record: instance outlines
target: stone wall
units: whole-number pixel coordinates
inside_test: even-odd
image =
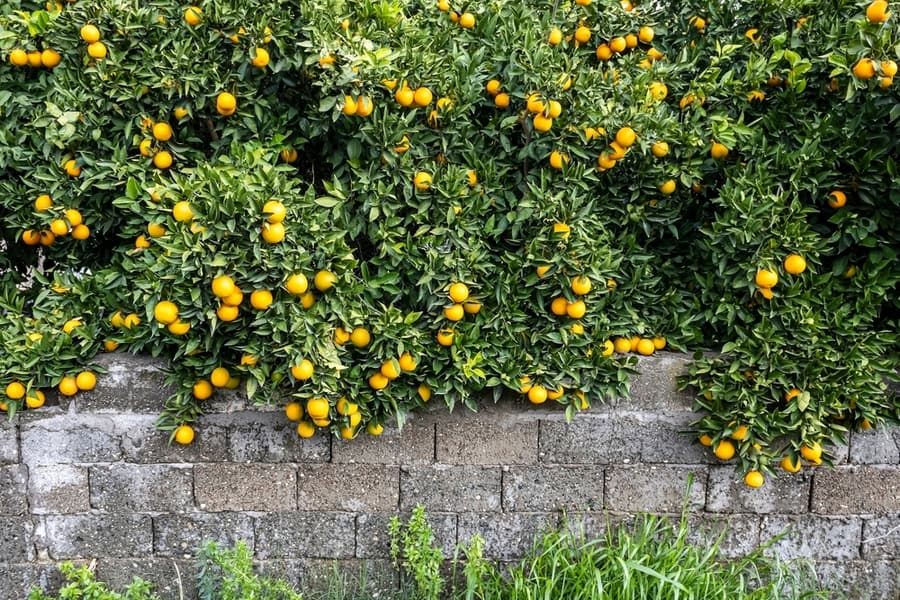
[[[745,487],[731,465],[718,464],[711,454],[680,434],[694,417],[688,398],[675,392],[674,377],[685,368],[686,357],[665,353],[642,361],[631,399],[593,408],[567,424],[561,410],[508,401],[473,412],[435,409],[415,414],[401,433],[389,427],[382,437],[342,441],[323,435],[302,441],[280,411],[248,407],[239,395],[220,396],[201,420],[196,441],[189,447],[170,446],[153,424],[167,391],[156,361],[117,354],[102,357],[108,374],[101,377],[96,390],[0,424],[0,599],[21,599],[33,584],[53,588],[60,581],[54,565],[64,560],[95,560],[99,577],[119,584],[137,574],[156,582],[162,598],[178,598],[178,572],[187,597],[192,597],[192,551],[202,539],[213,538],[229,544],[241,538],[254,548],[262,569],[294,580],[321,577],[336,559],[353,569],[362,561],[386,569],[388,552],[386,528],[390,517],[423,503],[446,553],[478,532],[486,538],[486,554],[507,561],[522,555],[540,528],[560,521],[562,509],[583,519],[587,530],[602,531],[607,518],[624,519],[636,512],[679,514],[689,476],[694,482],[687,499],[698,539],[726,529],[723,545],[726,556],[738,556],[777,533],[789,532],[772,548],[784,556],[812,558],[823,581],[858,598],[899,599],[900,591],[900,428],[855,434],[839,450],[837,468],[804,468],[801,474],[771,480],[759,491]]]

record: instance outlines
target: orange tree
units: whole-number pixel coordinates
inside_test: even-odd
[[[734,6],[708,1],[636,4],[614,1],[495,3],[305,0],[269,5],[234,0],[194,5],[87,0],[42,6],[6,0],[0,20],[0,120],[0,215],[3,346],[0,375],[11,413],[51,385],[68,395],[91,386],[91,357],[120,348],[166,356],[175,390],[159,422],[179,442],[190,442],[202,403],[218,389],[241,386],[259,402],[282,402],[304,437],[326,427],[349,439],[436,397],[453,406],[509,387],[535,403],[558,401],[571,415],[606,397],[625,393],[634,355],[665,348],[723,351],[696,361],[684,383],[697,391],[698,438],[725,461],[736,455],[753,486],[780,461],[787,470],[829,459],[822,443],[898,416],[897,400],[884,386],[897,370],[897,188],[897,26],[886,3],[795,1]]]

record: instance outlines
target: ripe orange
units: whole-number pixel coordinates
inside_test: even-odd
[[[371,335],[368,330],[362,327],[358,327],[353,329],[350,335],[350,341],[356,348],[364,348],[371,342]]]
[[[40,390],[34,390],[31,394],[26,396],[25,401],[25,405],[30,409],[37,409],[43,406],[46,400],[45,394]]]
[[[802,393],[798,388],[793,388],[784,394],[784,399],[787,403]]]
[[[287,404],[285,408],[285,414],[288,419],[292,421],[301,421],[303,414],[303,410],[301,405],[297,402],[292,402]]]
[[[81,371],[75,378],[77,388],[82,391],[89,391],[94,389],[97,381],[94,373],[87,371]]]
[[[548,394],[547,390],[544,386],[535,384],[531,387],[527,393],[529,401],[534,404],[542,404],[547,400]]]
[[[822,458],[821,460],[822,450],[821,445],[817,442],[816,442],[811,445],[802,445],[800,448],[800,455],[806,460],[817,465],[822,463]]]
[[[78,327],[82,325],[81,318],[75,318],[69,320],[65,322],[62,328],[66,334],[70,334]]]
[[[231,375],[227,368],[221,366],[216,368],[211,372],[209,380],[211,384],[215,387],[221,388],[226,387],[231,377]]]
[[[205,400],[211,397],[213,393],[213,388],[211,384],[208,380],[202,379],[192,385],[192,395],[198,400]]]
[[[730,437],[737,441],[741,441],[747,438],[749,434],[749,429],[747,425],[742,424],[735,428]],[[733,423],[728,425],[731,426]]]
[[[63,167],[66,172],[69,176],[74,178],[80,176],[82,170],[80,166],[78,166],[75,159],[69,159],[64,163]]]
[[[759,269],[755,276],[755,282],[758,287],[765,289],[772,289],[778,282],[778,275],[773,271],[765,269]]]
[[[257,310],[265,310],[269,308],[273,302],[273,294],[268,290],[255,290],[251,293],[250,300],[251,306]]]
[[[234,280],[229,275],[221,275],[214,278],[211,285],[211,288],[214,295],[219,298],[224,298],[229,296],[237,290]]]
[[[197,6],[189,6],[185,11],[184,18],[188,25],[193,27],[197,25],[202,21],[203,17],[203,13],[201,8]]]
[[[389,383],[389,379],[379,372],[376,372],[369,377],[368,382],[369,386],[373,389],[377,391],[385,389]]]
[[[38,68],[42,66],[41,57],[41,51],[36,50],[32,50],[27,53],[27,61],[29,66],[33,68]]]
[[[265,68],[269,63],[270,59],[268,51],[266,49],[257,47],[255,51],[251,51],[251,63],[254,67],[261,68]]]
[[[373,436],[378,436],[382,434],[384,430],[383,424],[373,422],[369,422],[366,427],[366,431]]]
[[[60,54],[56,50],[47,48],[43,50],[41,54],[41,62],[44,67],[49,68],[54,68],[60,64],[61,60]]]
[[[301,273],[296,273],[291,275],[290,275],[285,283],[285,287],[290,294],[297,296],[301,296],[307,292],[309,286],[307,277]]]
[[[553,299],[550,306],[550,309],[553,314],[557,316],[564,316],[567,314],[568,302],[564,297],[560,296]]]
[[[582,25],[577,28],[574,34],[574,37],[576,41],[583,44],[590,40],[591,34],[591,30],[587,27]]]
[[[592,281],[586,276],[582,275],[573,277],[571,281],[571,289],[574,294],[579,295],[586,295],[592,290]]]
[[[216,313],[218,319],[224,322],[232,322],[238,318],[240,311],[238,307],[226,304],[222,304],[217,308]]]
[[[342,114],[349,116],[354,116],[357,111],[357,101],[353,97],[349,95],[345,95],[343,105],[341,109]]]
[[[173,135],[173,131],[170,125],[165,122],[158,122],[153,125],[152,132],[153,136],[156,140],[164,142],[170,140]]]
[[[595,54],[598,60],[605,61],[609,61],[612,57],[613,53],[611,49],[607,44],[604,43],[599,45],[596,49]]]
[[[188,116],[189,112],[188,109],[182,106],[177,106],[173,111],[173,115],[176,120],[181,120]]]
[[[382,363],[379,370],[381,374],[389,380],[394,380],[398,378],[401,374],[401,370],[398,362],[396,362],[393,360],[389,360]]]
[[[500,93],[495,96],[494,101],[495,107],[503,109],[508,108],[510,104],[510,98],[508,94],[504,93]]]
[[[866,17],[869,22],[879,24],[886,22],[889,18],[891,13],[888,10],[888,2],[885,0],[875,0],[866,8]]]
[[[638,36],[639,40],[644,43],[649,43],[653,41],[655,34],[654,29],[649,26],[643,26],[639,29]]]
[[[233,115],[236,110],[236,100],[235,96],[228,92],[222,92],[217,96],[216,103],[216,108],[218,113],[223,116],[228,116]]]
[[[290,370],[293,377],[299,381],[306,381],[312,378],[315,369],[313,363],[307,359],[303,359],[296,365],[292,366]]]
[[[475,16],[472,13],[466,12],[459,17],[459,23],[463,28],[470,29],[474,27],[476,22]]]
[[[807,266],[806,260],[801,256],[797,254],[791,254],[784,259],[784,268],[787,273],[795,275],[801,274],[806,270]]]
[[[652,340],[645,338],[641,338],[638,343],[636,349],[638,353],[645,356],[649,356],[653,354],[656,349],[654,344]]]
[[[575,319],[579,319],[583,317],[586,313],[586,303],[582,300],[577,300],[574,302],[568,303],[566,309],[566,313],[570,318]]]
[[[828,194],[828,204],[831,208],[835,208],[835,209],[843,207],[847,202],[847,197],[845,193],[836,189]]]
[[[335,274],[326,270],[319,270],[314,277],[314,287],[321,292],[327,291],[333,287],[337,281],[337,278]]]
[[[414,104],[420,107],[426,107],[431,104],[433,97],[433,93],[426,87],[422,86],[415,90],[413,100],[414,100]]]
[[[399,357],[398,362],[401,369],[406,372],[411,372],[415,370],[417,366],[417,364],[415,360],[410,353],[406,352]]]
[[[6,386],[5,391],[7,397],[13,400],[17,400],[21,399],[25,396],[26,392],[25,386],[21,383],[17,381],[13,381]]]
[[[620,53],[624,52],[627,47],[627,42],[625,38],[620,36],[618,36],[611,39],[608,44],[610,49],[615,53]]]
[[[892,60],[889,59],[881,61],[881,70],[883,75],[889,78],[893,77],[897,74],[898,70],[898,66],[896,62]]]
[[[58,385],[58,389],[61,394],[65,396],[72,396],[76,394],[79,390],[76,381],[76,377],[67,376],[63,377]]]
[[[164,226],[158,223],[149,223],[146,228],[148,234],[152,238],[157,238],[161,237],[166,234],[167,230]]]
[[[544,114],[536,114],[533,119],[533,126],[535,130],[541,132],[545,132],[549,131],[552,127],[553,123],[553,119],[545,116]]]
[[[561,169],[568,163],[570,159],[568,154],[555,150],[551,152],[549,158],[549,162],[552,168],[557,169]]]
[[[700,444],[707,447],[711,447],[713,443],[712,437],[707,434],[701,434],[698,439]]]
[[[464,308],[462,304],[457,303],[446,307],[443,310],[444,317],[453,322],[461,321],[465,317],[465,312]]]
[[[853,66],[852,71],[857,78],[864,80],[872,79],[876,73],[876,67],[875,62],[870,58],[866,57],[861,59]]]
[[[730,151],[725,145],[718,142],[713,142],[711,148],[710,153],[711,157],[715,160],[724,160],[728,156]]]
[[[665,337],[654,337],[652,339],[654,346],[656,350],[663,350],[666,346],[667,341]]]
[[[262,227],[261,236],[263,240],[270,244],[276,244],[284,240],[285,236],[285,227],[280,223],[273,223],[265,222]]]
[[[356,112],[357,116],[362,117],[367,117],[371,115],[374,110],[374,104],[372,100],[369,96],[360,96],[356,102]]]
[[[314,424],[308,421],[302,421],[298,423],[296,430],[299,437],[306,439],[313,437],[315,435],[316,429]]]
[[[651,83],[648,89],[651,97],[657,101],[661,101],[665,99],[668,95],[668,87],[664,83],[657,81]]]
[[[547,265],[541,265],[537,267],[536,268],[536,273],[539,278],[543,277],[548,273],[551,268],[551,266]]]
[[[330,409],[330,405],[326,399],[322,398],[312,398],[307,401],[306,408],[306,413],[313,419],[326,419],[329,415]]]
[[[655,157],[660,158],[665,157],[669,152],[669,145],[664,141],[657,141],[652,145],[651,150],[652,153]]]
[[[33,246],[40,244],[41,239],[41,235],[38,231],[31,229],[27,229],[22,234],[22,240],[26,245]]]
[[[547,104],[546,115],[552,119],[558,118],[562,113],[562,108],[561,103],[555,100],[549,100]]]
[[[781,460],[780,465],[782,469],[789,473],[796,473],[800,471],[802,467],[802,464],[798,456],[793,461],[790,456],[786,456]]]
[[[191,426],[187,425],[182,425],[175,429],[174,440],[181,445],[189,445],[194,440],[195,432]]]
[[[168,325],[167,329],[172,335],[179,336],[183,335],[190,331],[191,327],[190,323],[179,320]]]
[[[657,189],[664,195],[670,195],[675,192],[676,187],[676,183],[674,179],[669,179],[662,183]]]
[[[88,55],[93,58],[98,59],[102,59],[106,58],[107,54],[107,48],[103,42],[98,41],[92,43],[88,45],[87,50]]]
[[[170,168],[173,163],[173,158],[170,152],[166,150],[161,150],[155,154],[152,160],[155,167],[159,169],[164,170]]]
[[[621,146],[625,148],[631,147],[636,142],[636,134],[632,128],[626,126],[619,129],[616,134],[615,141]]]
[[[415,101],[415,91],[408,87],[405,81],[395,93],[394,96],[397,103],[404,107],[410,107],[414,105]]]
[[[432,397],[432,390],[427,384],[423,383],[418,386],[417,391],[418,396],[422,401],[427,403]]]
[[[136,313],[130,313],[125,315],[122,321],[122,327],[129,330],[137,326],[141,323],[141,319]]]
[[[765,481],[763,474],[756,470],[752,470],[745,474],[744,481],[746,485],[752,488],[759,488],[764,485]]]
[[[51,197],[47,194],[41,194],[35,199],[34,206],[34,210],[38,212],[43,212],[47,210],[54,205]]]
[[[620,337],[613,340],[614,350],[619,353],[627,353],[631,351],[631,344],[629,338]]]
[[[165,301],[158,302],[154,308],[154,317],[159,322],[167,325],[177,321],[179,313],[178,307],[173,302],[163,300]]]
[[[456,303],[460,303],[464,302],[469,298],[470,292],[468,287],[465,283],[459,282],[454,282],[450,287],[448,293],[449,297]]]
[[[721,440],[714,448],[714,455],[721,460],[726,461],[734,457],[735,453],[735,448],[732,442],[728,440]]]
[[[608,357],[612,355],[615,351],[615,347],[614,343],[610,340],[605,340],[603,343],[603,348],[601,351],[601,356]]]
[[[438,344],[444,347],[452,346],[455,336],[455,332],[450,329],[440,329],[437,335],[437,340]]]
[[[10,62],[13,66],[20,67],[25,67],[28,63],[28,53],[24,50],[20,48],[17,48],[10,51],[9,58]]]
[[[426,172],[420,171],[415,174],[413,181],[414,185],[418,191],[427,191],[431,187],[432,183],[432,176]]]
[[[557,28],[553,28],[550,32],[548,36],[548,43],[553,46],[557,45],[562,42],[563,34],[561,30]]]
[[[69,230],[69,226],[64,219],[54,219],[50,225],[50,230],[55,236],[60,237],[68,234]]]

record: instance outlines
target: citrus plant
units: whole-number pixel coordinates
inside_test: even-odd
[[[697,360],[685,382],[697,390],[698,438],[725,461],[735,457],[753,487],[779,463],[789,471],[828,459],[827,443],[851,430],[898,419],[898,402],[885,386],[900,365],[897,338],[898,231],[896,61],[900,56],[896,20],[886,2],[764,2],[733,6],[708,0],[648,3],[602,1],[502,3],[306,0],[268,6],[239,0],[191,5],[81,0],[44,6],[5,0],[0,21],[2,136],[0,193],[2,382],[11,413],[53,385],[66,395],[91,386],[95,353],[120,349],[166,356],[175,390],[159,421],[176,442],[191,443],[204,402],[219,390],[237,387],[260,402],[281,402],[302,437],[324,427],[347,439],[381,426],[438,396],[451,407],[510,388],[532,403],[560,402],[570,416],[605,398],[625,393],[635,357],[667,348],[723,351]]]

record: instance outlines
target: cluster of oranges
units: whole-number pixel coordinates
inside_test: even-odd
[[[147,138],[143,139],[139,144],[139,150],[141,155],[145,157],[152,158],[153,165],[158,169],[165,170],[171,167],[173,163],[173,157],[171,153],[168,149],[162,148],[158,144],[165,144],[171,141],[174,135],[173,129],[169,123],[162,121],[154,123],[149,120],[145,120],[143,124],[151,133],[153,139]],[[177,119],[183,118],[186,114],[186,109],[180,107],[174,110],[174,114]]]
[[[61,56],[56,50],[48,48],[41,50],[35,50],[27,51],[21,48],[15,48],[9,52],[9,60],[12,65],[17,67],[46,68],[52,69],[59,65],[61,61]]]
[[[71,208],[61,210],[57,217],[51,220],[47,229],[40,230],[32,229],[25,230],[22,235],[22,241],[27,245],[34,246],[39,245],[48,246],[54,243],[56,239],[69,235],[75,240],[84,241],[90,236],[90,229],[83,221],[83,217],[79,210]],[[47,194],[40,194],[34,202],[34,211],[40,213],[46,213],[52,209],[54,205],[51,197]]]
[[[344,103],[341,110],[344,115],[351,116],[366,117],[370,116],[374,109],[374,105],[371,97],[364,95],[354,99],[351,95],[346,95],[344,99]]]
[[[893,79],[899,68],[895,61],[888,59],[878,62],[869,57],[864,57],[854,64],[852,71],[856,77],[862,80],[871,80],[878,76],[880,77],[878,83],[881,88],[889,88],[893,83]],[[875,0],[868,5],[866,12],[866,18],[869,23],[881,25],[888,21],[891,14],[888,9],[888,2],[884,0]]]
[[[449,17],[452,22],[457,23],[462,27],[466,29],[471,29],[475,27],[476,23],[476,17],[470,12],[466,12],[460,13],[452,9],[449,0],[439,0],[437,5],[439,10],[449,13]]]
[[[7,401],[0,401],[0,411],[9,411],[9,402],[23,402],[28,409],[38,409],[46,403],[46,395],[42,390],[38,389],[29,390],[22,382],[15,380],[8,384],[4,390]],[[63,376],[57,387],[60,394],[67,397],[75,396],[79,391],[89,391],[95,388],[97,381],[96,375],[91,370],[84,370],[74,375]]]
[[[451,284],[448,291],[448,295],[453,304],[443,307],[443,314],[444,318],[453,323],[462,321],[466,314],[478,314],[482,306],[479,301],[471,297],[470,290],[466,284],[461,282],[456,282]],[[451,328],[441,328],[438,332],[436,337],[438,344],[445,347],[449,347],[453,344],[455,337],[455,330]]]
[[[80,37],[87,45],[87,53],[92,59],[101,60],[107,57],[107,46],[101,41],[101,32],[94,24],[84,24],[80,30]]]
[[[759,269],[755,275],[754,281],[761,296],[768,300],[774,298],[773,288],[779,283],[779,277],[777,272],[769,269]],[[807,266],[806,260],[801,256],[797,254],[790,254],[783,260],[783,267],[785,272],[792,275],[797,275],[801,274],[806,270]]]

